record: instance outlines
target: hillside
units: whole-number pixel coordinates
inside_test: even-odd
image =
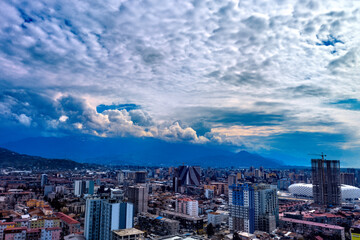
[[[8,150],[4,148],[0,148],[0,168],[11,167],[21,169],[30,169],[28,168],[35,169],[68,169],[81,168],[87,165],[80,163],[74,161],[63,159],[49,159],[35,156],[31,156],[23,154],[21,154]]]

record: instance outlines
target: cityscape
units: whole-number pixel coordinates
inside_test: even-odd
[[[360,240],[360,1],[317,0],[14,0],[0,0],[0,240],[310,240]]]
[[[358,239],[360,235],[360,187],[360,169],[340,168],[340,160],[326,160],[324,154],[319,154],[319,158],[311,159],[311,167],[275,168],[252,167],[246,168],[217,168],[182,165],[171,167],[159,167],[87,165],[60,170],[53,166],[45,170],[38,168],[25,168],[3,167],[0,173],[0,239],[66,239],[90,240],[141,239],[183,240],[203,239]],[[17,153],[11,152],[13,156]]]

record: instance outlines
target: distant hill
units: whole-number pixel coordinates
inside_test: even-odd
[[[111,138],[89,137],[64,137],[60,138],[52,137],[40,137],[24,139],[19,141],[3,144],[2,146],[17,152],[49,158],[60,158],[71,159],[80,162],[114,165],[131,165],[154,166],[175,166],[184,164],[191,165],[199,165],[203,167],[228,167],[232,166],[237,167],[247,167],[252,166],[257,167],[262,166],[272,168],[278,167],[282,165],[281,161],[264,157],[244,151],[236,153],[230,151],[217,145],[196,144],[179,142],[168,142],[152,138]]]
[[[21,154],[8,150],[4,148],[0,148],[0,167],[3,168],[8,167],[12,167],[22,169],[66,169],[82,168],[87,165],[80,163],[74,161],[63,159],[49,159],[35,156],[31,156],[23,154]]]

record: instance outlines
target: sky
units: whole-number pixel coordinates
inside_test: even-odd
[[[39,0],[26,1],[1,0],[0,8],[0,141],[5,142],[33,136],[56,136],[89,135],[104,137],[150,137],[164,140],[226,146],[235,151],[246,150],[273,157],[309,159],[308,154],[325,152],[329,158],[340,159],[343,166],[360,167],[360,94],[360,1],[330,1],[244,0],[240,1],[218,0],[206,1],[168,0],[164,1],[146,0],[71,1]]]

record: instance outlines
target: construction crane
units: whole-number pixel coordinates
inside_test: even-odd
[[[323,161],[324,159],[325,161],[325,157],[328,155],[324,155],[323,152],[320,154],[309,154],[307,155],[312,155],[321,156]]]

